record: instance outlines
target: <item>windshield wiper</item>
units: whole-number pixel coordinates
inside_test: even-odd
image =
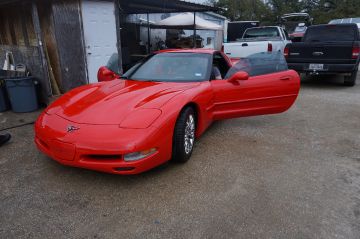
[[[126,76],[121,76],[120,79],[128,79],[128,77]]]

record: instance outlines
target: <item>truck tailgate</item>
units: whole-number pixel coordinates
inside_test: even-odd
[[[262,52],[266,52],[267,50],[268,45],[268,41],[253,41],[255,42],[247,41],[249,42],[243,41],[245,42],[240,42],[228,43],[224,44],[224,51],[226,55],[230,58],[243,58],[256,53]]]
[[[293,43],[290,45],[288,62],[297,63],[305,62],[310,63],[325,63],[350,64],[354,62],[352,59],[352,52],[353,42],[324,42],[318,43],[300,42],[298,43]]]

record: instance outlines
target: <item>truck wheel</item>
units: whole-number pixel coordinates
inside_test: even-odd
[[[345,76],[344,79],[344,85],[347,86],[351,86],[351,87],[355,85],[357,76],[357,72],[359,71],[356,70],[352,72],[350,76]]]

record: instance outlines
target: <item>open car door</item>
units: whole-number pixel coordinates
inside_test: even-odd
[[[275,52],[273,53],[258,53],[240,60],[231,68],[223,79],[219,79],[211,80],[211,84],[214,92],[214,104],[212,108],[212,112],[214,120],[259,115],[280,113],[285,111],[291,107],[295,101],[298,95],[300,87],[300,77],[294,70],[288,70],[286,61],[281,52]]]

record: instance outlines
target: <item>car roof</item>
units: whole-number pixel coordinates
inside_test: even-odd
[[[322,24],[309,26],[309,28],[314,28],[328,26],[341,26],[339,27],[344,26],[353,26],[357,27],[358,26],[354,23],[338,23],[336,24]]]
[[[259,26],[257,27],[247,28],[250,29],[255,29],[270,28],[282,28],[278,26]]]
[[[157,51],[156,50],[155,54],[164,53],[170,53],[168,52],[175,53],[194,53],[209,54],[213,54],[219,51],[212,49],[195,48],[193,49],[168,49]]]
[[[333,19],[328,23],[336,21],[342,21],[339,23],[343,23],[343,21],[349,20],[349,23],[354,23],[353,20],[354,19],[360,19],[360,17],[356,17],[352,18],[345,18]]]

